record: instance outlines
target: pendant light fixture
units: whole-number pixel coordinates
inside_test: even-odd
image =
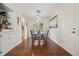
[[[36,17],[38,23],[41,19],[40,15],[39,17],[40,10],[37,10],[37,16]]]

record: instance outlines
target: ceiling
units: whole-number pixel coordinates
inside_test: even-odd
[[[67,4],[55,3],[5,3],[5,5],[6,5],[13,10],[24,15],[28,17],[36,17],[37,13],[36,12],[37,10],[41,10],[40,11],[39,15],[42,17],[50,17],[52,14],[54,12],[62,6]]]

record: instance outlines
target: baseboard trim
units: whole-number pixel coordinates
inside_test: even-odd
[[[55,44],[56,44],[68,53],[72,56],[74,56],[70,53],[60,44],[53,40],[53,42],[55,42]],[[51,40],[53,39],[48,38]]]
[[[13,49],[17,46],[23,42],[21,41],[18,42],[18,43],[14,45],[11,49],[4,54],[1,55],[4,56]]]

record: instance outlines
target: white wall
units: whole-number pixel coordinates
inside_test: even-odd
[[[27,36],[30,37],[31,37],[31,35],[30,31],[32,28],[33,23],[36,21],[36,18],[27,18],[27,23],[28,21],[27,26]],[[47,18],[43,18],[41,19],[43,20],[39,21],[43,23],[43,29],[46,31],[49,27],[49,19]]]
[[[78,44],[75,43],[79,43],[79,41],[78,38],[79,36],[78,36],[78,33],[73,34],[72,31],[76,31],[77,32],[77,30],[76,29],[78,29],[79,27],[76,27],[78,25],[79,22],[76,21],[78,20],[78,16],[77,16],[78,15],[78,11],[79,9],[75,7],[78,7],[78,6],[76,6],[76,4],[69,4],[64,6],[64,7],[56,11],[55,13],[53,13],[52,17],[54,17],[55,15],[58,15],[58,36],[56,36],[57,37],[57,39],[55,39],[58,45],[59,44],[61,47],[63,47],[66,51],[68,51],[69,53],[73,55],[79,55],[78,53],[79,49],[78,49],[79,47],[78,47]],[[72,29],[75,28],[75,30]],[[53,34],[53,31],[52,34]],[[52,38],[53,38],[53,35]],[[77,10],[78,9],[78,10]],[[76,23],[77,22],[77,23]]]
[[[0,56],[1,56],[1,35],[0,35]],[[1,33],[0,33],[1,34]]]
[[[17,19],[18,15],[14,12],[9,13],[11,18],[12,19],[9,19],[12,25],[13,32],[14,34],[13,35],[15,36],[15,40],[19,42],[20,40],[21,42],[22,37],[22,33],[21,24],[19,24],[17,23]],[[13,38],[13,37],[12,36],[12,38]]]
[[[57,42],[58,36],[57,38],[58,34],[58,29],[56,28],[52,28],[54,29],[49,29],[49,35],[50,39],[54,41],[56,44]]]
[[[17,22],[17,16],[15,12],[9,12],[10,18],[11,19],[8,19],[11,24],[10,28],[13,28],[10,30],[6,30],[6,29],[2,31],[0,35],[2,35],[1,42],[1,47],[2,55],[4,55],[16,46],[22,42],[22,35],[21,31],[22,33],[21,29],[21,25],[18,25]]]
[[[76,12],[77,10],[75,17],[76,15],[76,20],[77,18],[76,22],[77,26],[76,24],[76,49],[77,47],[76,52],[78,56],[79,54],[79,3],[77,3],[76,6]]]

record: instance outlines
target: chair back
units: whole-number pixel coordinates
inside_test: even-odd
[[[46,40],[48,37],[49,29],[48,31],[47,29],[46,36]]]

